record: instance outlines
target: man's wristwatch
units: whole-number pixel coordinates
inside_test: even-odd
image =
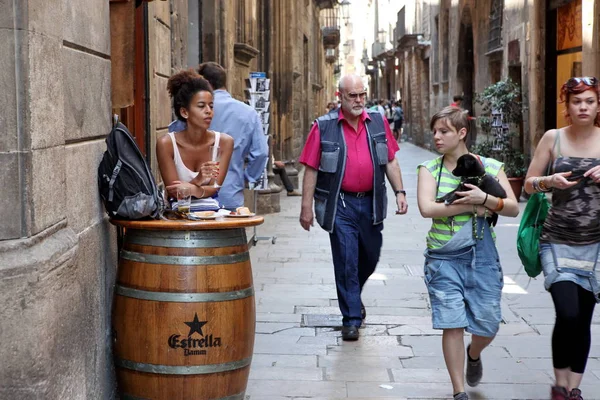
[[[396,197],[399,193],[400,193],[406,196],[406,191],[404,190],[395,190],[394,193]]]

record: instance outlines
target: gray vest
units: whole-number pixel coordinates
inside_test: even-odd
[[[321,155],[314,197],[315,203],[315,217],[320,226],[325,230],[331,233],[334,226],[337,209],[337,199],[340,194],[342,181],[345,172],[347,152],[347,148],[343,132],[342,122],[338,120],[339,115],[336,110],[316,119],[320,133]],[[374,170],[373,195],[373,208],[374,212],[372,218],[374,225],[383,222],[387,211],[387,200],[385,180],[385,169],[388,162],[388,148],[384,122],[380,112],[369,112],[370,119],[365,120],[366,125],[367,139]]]

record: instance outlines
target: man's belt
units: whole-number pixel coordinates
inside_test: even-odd
[[[343,190],[341,190],[341,194],[342,193],[345,195],[359,198],[368,197],[372,196],[373,192],[371,189],[371,191],[361,192],[351,192]]]

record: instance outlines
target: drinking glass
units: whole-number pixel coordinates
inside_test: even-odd
[[[210,153],[211,161],[216,162],[218,166],[220,161],[221,155],[221,150],[220,146],[210,146],[209,149]],[[217,182],[217,177],[214,177],[214,182],[213,187],[215,188],[219,188],[220,186]]]
[[[191,202],[191,189],[188,187],[179,187],[177,190],[177,199],[178,211],[186,214],[190,212]]]

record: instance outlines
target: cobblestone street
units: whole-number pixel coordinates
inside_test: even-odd
[[[441,331],[432,331],[428,296],[422,279],[424,239],[431,222],[420,217],[416,201],[416,167],[421,161],[435,157],[432,153],[404,142],[398,155],[408,196],[409,211],[407,216],[394,216],[395,203],[390,195],[390,206],[385,224],[383,250],[378,268],[364,289],[363,300],[368,314],[358,342],[342,342],[340,329],[341,317],[337,304],[328,234],[316,226],[307,234],[298,223],[301,198],[281,196],[281,213],[268,215],[265,224],[258,227],[258,235],[277,235],[276,244],[262,240],[251,250],[256,292],[257,320],[254,354],[246,399],[253,400],[311,399],[315,400],[354,399],[446,399],[452,397],[450,381],[444,365],[441,346]],[[520,269],[515,242],[519,219],[500,218],[496,231],[505,278],[503,302],[503,322],[498,337],[483,354],[484,378],[477,388],[466,388],[471,399],[548,399],[553,378],[550,348],[554,311],[549,294],[543,290],[543,279],[530,280]],[[584,399],[600,399],[600,316],[596,312],[592,328],[592,349],[582,388]]]

